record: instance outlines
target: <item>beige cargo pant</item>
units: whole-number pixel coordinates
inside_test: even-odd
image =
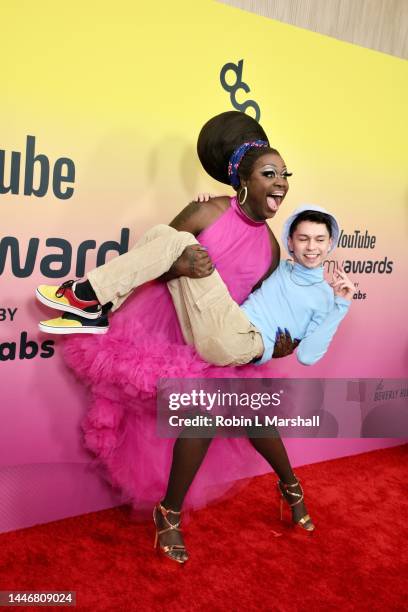
[[[194,346],[202,358],[208,362],[217,365],[238,365],[245,364],[262,355],[264,350],[261,334],[231,297],[218,272],[214,271],[209,277],[195,279],[183,277],[170,281],[168,285],[177,313],[185,341]],[[113,310],[117,309],[131,293],[133,289],[166,273],[188,245],[199,244],[194,236],[187,232],[180,232],[166,225],[157,225],[146,232],[130,251],[91,271],[87,276],[101,304],[113,302]]]

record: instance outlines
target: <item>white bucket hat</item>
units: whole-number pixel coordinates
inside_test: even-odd
[[[289,218],[285,221],[282,232],[282,242],[289,253],[290,251],[288,242],[289,234],[289,230],[293,222],[298,216],[301,212],[307,211],[322,212],[329,216],[331,221],[332,237],[332,245],[328,252],[331,253],[336,248],[339,239],[340,231],[339,225],[336,218],[324,208],[313,204],[304,204],[295,210]]]

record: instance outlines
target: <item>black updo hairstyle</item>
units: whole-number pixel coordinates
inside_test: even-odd
[[[204,125],[200,132],[197,143],[197,153],[203,167],[210,176],[218,181],[230,185],[228,173],[228,164],[234,150],[245,142],[256,140],[262,140],[269,141],[265,132],[259,123],[247,114],[237,111],[227,111],[212,118]],[[279,154],[277,150],[270,147],[253,147],[245,154],[239,166],[239,175],[241,179],[248,179],[252,171],[253,165],[258,158],[267,153]]]

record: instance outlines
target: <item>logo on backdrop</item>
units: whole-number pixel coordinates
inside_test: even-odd
[[[17,151],[11,151],[10,176],[6,186],[5,167],[5,150],[0,150],[0,195],[8,194],[19,195],[20,191],[20,175],[24,174],[24,180],[23,195],[28,196],[45,197],[51,183],[54,196],[59,199],[65,200],[71,198],[74,192],[75,172],[75,164],[69,157],[59,157],[53,165],[47,156],[41,153],[36,154],[35,147],[35,137],[30,135],[26,137],[25,158],[24,167],[21,163],[21,153]],[[38,183],[34,187],[34,182]]]
[[[370,258],[368,254],[367,259],[356,259],[358,260],[345,259],[340,263],[347,274],[350,273],[354,276],[356,274],[391,274],[393,271],[394,261],[390,260],[386,256],[382,259],[378,259]],[[369,234],[368,230],[355,229],[352,233],[347,233],[341,230],[338,242],[338,248],[361,249],[372,251],[376,248],[377,236]],[[363,300],[367,299],[367,293],[361,291],[360,282],[355,283],[356,291],[352,299]],[[339,264],[336,260],[326,260],[325,265],[329,273],[338,268]]]
[[[243,66],[244,59],[240,59],[237,64],[230,62],[225,64],[222,68],[220,74],[220,81],[223,89],[230,93],[230,98],[232,106],[238,111],[245,112],[249,109],[252,109],[254,113],[254,118],[259,122],[261,114],[259,105],[252,99],[247,100],[242,103],[238,102],[236,97],[237,91],[242,90],[246,93],[250,93],[250,88],[247,83],[242,80]],[[230,80],[234,79],[234,84],[227,83],[227,74],[231,75]]]
[[[7,261],[14,278],[26,278],[32,275],[38,266],[43,276],[54,279],[68,276],[72,271],[78,278],[85,274],[87,254],[91,251],[96,251],[96,266],[104,264],[108,251],[116,251],[119,255],[128,251],[129,241],[129,228],[122,228],[119,241],[109,240],[99,245],[93,239],[83,240],[75,250],[69,239],[53,236],[44,239],[44,246],[51,250],[46,255],[41,254],[43,244],[39,237],[29,237],[27,245],[14,236],[4,236],[0,238],[0,276],[4,273]],[[6,164],[6,150],[0,150],[0,196],[24,196],[33,198],[42,198],[48,194],[60,200],[68,200],[74,195],[75,179],[75,165],[73,160],[67,157],[59,157],[54,161],[42,152],[38,152],[35,136],[27,135],[24,152],[10,151],[10,160]],[[39,343],[29,338],[29,331],[19,330],[19,338],[0,342],[0,361],[29,360],[36,358],[48,359],[55,354],[54,340],[45,340]],[[0,324],[16,323],[21,308],[10,304],[0,303]]]
[[[0,277],[3,273],[8,258],[12,274],[18,278],[26,278],[32,275],[38,262],[42,276],[49,278],[63,278],[74,270],[77,277],[83,276],[86,268],[86,259],[89,252],[97,249],[96,266],[104,265],[108,251],[115,251],[120,255],[128,251],[129,241],[129,228],[122,228],[119,242],[110,239],[98,246],[95,240],[89,239],[81,242],[75,252],[72,243],[65,238],[53,236],[44,239],[45,247],[50,248],[51,252],[42,257],[38,255],[43,245],[38,237],[29,238],[27,246],[14,236],[3,236],[0,240]],[[54,196],[61,200],[68,200],[74,193],[75,163],[67,157],[61,157],[52,162],[46,154],[36,152],[36,137],[28,135],[26,141],[24,159],[19,151],[11,151],[6,178],[6,150],[0,150],[0,195],[21,195],[39,198],[44,197],[51,187]]]
[[[46,277],[54,279],[63,278],[73,272],[77,278],[85,275],[87,255],[91,251],[96,251],[96,266],[104,265],[108,251],[113,251],[121,255],[128,251],[130,233],[129,228],[121,228],[120,241],[110,240],[106,241],[98,246],[96,240],[88,239],[80,243],[75,251],[70,241],[61,237],[48,237],[43,241],[46,247],[51,249],[50,253],[41,257],[38,256],[39,248],[44,246],[38,237],[29,238],[27,246],[22,246],[17,238],[13,236],[6,236],[0,239],[0,277],[4,272],[8,258],[12,274],[18,278],[27,278],[33,274],[38,263],[41,274]]]

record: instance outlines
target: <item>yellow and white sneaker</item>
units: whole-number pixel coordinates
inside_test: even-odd
[[[39,329],[44,332],[50,334],[103,334],[107,333],[109,326],[108,317],[105,315],[100,316],[98,319],[92,320],[70,313],[64,313],[61,317],[39,322]]]

